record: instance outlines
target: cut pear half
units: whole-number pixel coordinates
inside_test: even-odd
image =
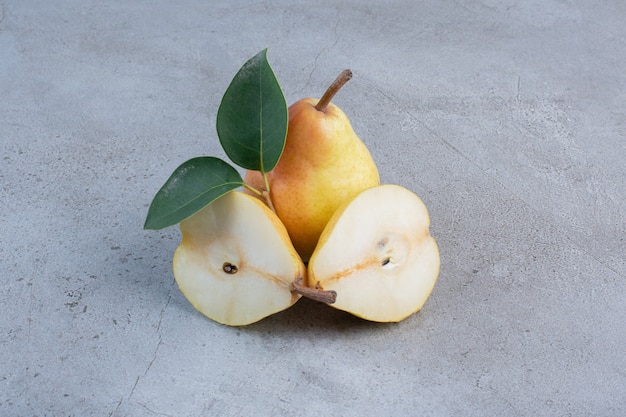
[[[173,270],[176,281],[181,291],[196,309],[211,319],[223,324],[237,326],[250,324],[289,307],[301,297],[291,291],[296,280],[306,280],[306,268],[290,241],[286,229],[275,214],[258,199],[238,191],[231,191],[216,200],[192,216],[180,223],[182,240],[174,255]]]
[[[309,285],[327,290],[337,291],[336,302],[331,306],[371,321],[384,322],[398,322],[420,310],[431,293],[439,274],[440,258],[437,244],[429,232],[430,218],[426,207],[419,197],[406,188],[395,185],[380,185],[363,191],[334,214],[325,228],[308,265]]]

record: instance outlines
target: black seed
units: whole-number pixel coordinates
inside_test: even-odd
[[[234,274],[238,272],[238,270],[237,266],[232,264],[228,262],[225,262],[223,265],[223,271],[228,274]]]
[[[388,257],[382,260],[384,261],[381,262],[381,266],[384,266],[388,264],[389,262],[390,264],[391,259]]]

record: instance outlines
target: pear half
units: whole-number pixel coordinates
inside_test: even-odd
[[[385,322],[397,322],[420,310],[431,293],[439,274],[440,258],[437,244],[429,232],[430,218],[426,207],[419,197],[406,188],[396,185],[380,185],[363,191],[333,214],[322,233],[308,265],[309,285],[327,290],[337,291],[336,303],[330,305],[370,321]]]
[[[292,306],[301,297],[291,292],[293,283],[297,279],[306,280],[306,268],[290,241],[286,229],[275,214],[260,200],[238,191],[231,191],[211,203],[200,211],[180,223],[182,240],[174,255],[173,270],[176,281],[181,291],[195,308],[211,319],[223,324],[236,326],[249,324]]]

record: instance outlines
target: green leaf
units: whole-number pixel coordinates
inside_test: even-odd
[[[161,229],[178,223],[192,215],[219,197],[230,191],[243,185],[243,181],[240,174],[230,165],[219,158],[211,157],[198,157],[189,160],[180,165],[156,194],[150,206],[145,224],[143,229]]]
[[[268,172],[274,168],[283,152],[288,124],[288,108],[281,88],[267,60],[267,48],[245,63],[233,79],[222,99],[217,115],[217,131],[220,142],[228,157],[236,164],[246,169]]]

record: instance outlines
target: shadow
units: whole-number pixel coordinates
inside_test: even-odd
[[[379,323],[365,320],[343,311],[333,308],[328,305],[302,297],[298,302],[288,309],[265,318],[258,322],[239,328],[241,332],[267,334],[280,337],[284,336],[313,335],[317,338],[326,338],[335,339],[345,333],[368,333],[386,331],[398,325],[397,323]]]

